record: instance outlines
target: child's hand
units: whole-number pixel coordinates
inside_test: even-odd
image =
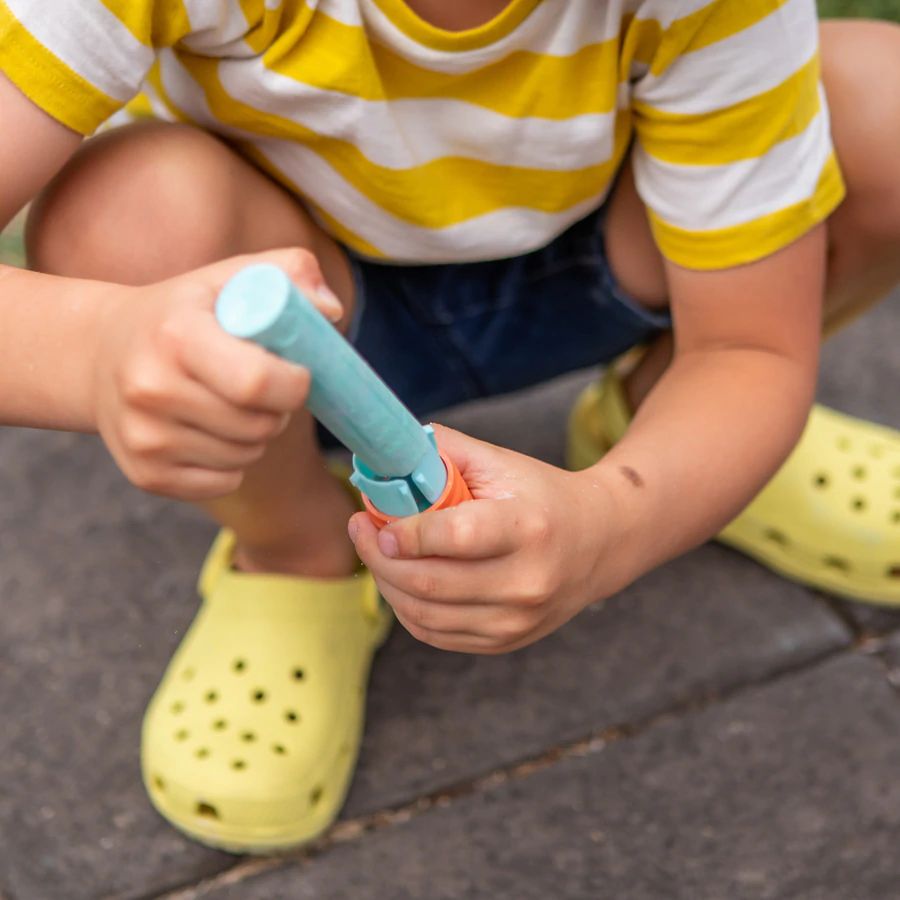
[[[373,573],[381,591],[405,627],[415,638],[441,649],[473,653],[502,653],[522,647],[552,632],[593,601],[617,588],[612,540],[615,517],[611,494],[598,477],[570,473],[520,454],[438,427],[439,444],[457,465],[476,499],[451,509],[432,511],[398,521],[378,532],[364,512],[351,518],[349,530],[361,559]]]
[[[144,490],[186,500],[210,499],[230,493],[240,485],[245,469],[263,456],[268,443],[285,429],[290,415],[305,403],[309,384],[308,371],[223,332],[214,316],[215,301],[226,280],[252,262],[269,262],[282,267],[332,321],[341,317],[340,303],[326,289],[317,263],[309,252],[292,249],[233,259],[152,286],[118,289],[102,322],[93,381],[93,411],[95,424],[123,473],[136,485]]]

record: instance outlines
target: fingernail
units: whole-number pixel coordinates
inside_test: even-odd
[[[393,533],[383,528],[379,533],[378,538],[378,545],[383,555],[393,559],[399,556],[399,547],[397,539]]]
[[[358,535],[359,531],[359,526],[355,519],[351,519],[348,524],[348,533],[349,537],[354,544]]]
[[[344,310],[343,305],[339,299],[327,285],[323,284],[317,289],[317,296],[326,308],[324,311],[327,317],[333,322],[337,322],[342,318]]]
[[[284,433],[291,421],[291,413],[287,413],[283,415],[282,419],[275,436],[279,436]]]

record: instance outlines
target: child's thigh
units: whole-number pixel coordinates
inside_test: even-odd
[[[846,199],[831,216],[828,223],[830,252],[825,317],[826,332],[831,333],[883,297],[900,278],[900,132],[900,26],[884,22],[850,21],[823,22],[821,33],[822,74],[829,105],[832,135],[847,188]]]
[[[87,141],[34,202],[29,217],[26,240],[29,263],[36,269],[54,274],[138,284],[163,279],[229,256],[288,246],[302,246],[315,252],[335,290],[350,285],[350,274],[342,252],[311,220],[300,202],[218,138],[193,127],[157,122],[144,122],[112,130]]]

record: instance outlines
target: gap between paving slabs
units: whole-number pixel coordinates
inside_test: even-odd
[[[539,755],[518,761],[466,781],[446,785],[405,803],[340,820],[318,841],[295,852],[275,857],[244,859],[228,869],[207,878],[161,894],[148,894],[128,900],[197,900],[213,891],[239,883],[274,870],[313,862],[334,848],[362,839],[369,834],[402,825],[434,809],[441,809],[481,793],[495,790],[509,783],[524,780],[566,760],[596,753],[615,743],[637,738],[652,728],[702,711],[827,664],[836,659],[855,653],[861,656],[877,656],[876,649],[863,650],[855,646],[830,651],[817,658],[769,674],[756,680],[736,685],[718,694],[699,695],[639,721],[610,726],[548,749]],[[109,900],[127,900],[123,897]]]
[[[385,896],[422,897],[422,866],[435,869],[435,897],[547,897],[548,880],[569,879],[559,898],[595,896],[600,883],[615,890],[610,896],[650,898],[788,898],[812,896],[846,899],[845,884],[866,884],[859,898],[887,897],[880,886],[897,881],[899,862],[882,846],[895,840],[900,820],[892,798],[898,785],[882,781],[894,773],[892,743],[900,737],[900,721],[873,661],[862,654],[841,652],[818,664],[736,690],[728,696],[661,715],[626,732],[597,736],[477,781],[457,793],[349,824],[300,858],[242,863],[227,873],[158,900],[244,900],[336,896],[338,887],[364,899]],[[484,881],[473,879],[480,887],[519,872],[514,893],[472,893],[472,878],[458,894],[449,886],[466,880],[467,859],[480,865]],[[538,833],[570,859],[548,879],[551,856]],[[598,781],[604,803],[592,802],[583,790]],[[525,887],[522,872],[530,867],[538,884]],[[636,856],[653,859],[652,878]],[[534,845],[528,851],[514,849],[519,840]],[[437,857],[426,850],[431,845],[444,848]],[[575,835],[568,819],[580,816]],[[372,865],[392,856],[395,865]],[[535,867],[543,852],[549,859]]]

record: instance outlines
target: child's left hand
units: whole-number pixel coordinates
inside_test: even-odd
[[[353,515],[348,529],[361,559],[367,565],[400,621],[415,638],[444,650],[472,653],[501,653],[520,648],[554,631],[594,600],[607,596],[622,585],[614,564],[614,498],[596,469],[574,474],[510,450],[502,449],[437,425],[440,447],[458,466],[475,499],[452,509],[431,511],[395,522],[378,532],[365,513]]]

